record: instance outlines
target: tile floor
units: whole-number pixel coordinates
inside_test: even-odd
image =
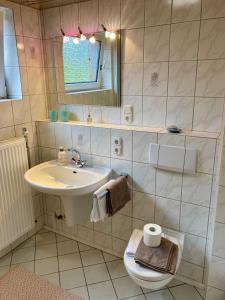
[[[136,300],[203,300],[198,290],[193,287],[174,280],[167,288],[153,292],[145,289],[142,289],[131,281],[124,267],[123,262],[120,258],[116,257],[54,233],[41,230],[40,232],[22,244],[13,251],[4,257],[0,259],[0,275],[19,264],[24,266],[28,269],[46,278],[53,283],[59,285],[70,292],[81,295],[87,300],[115,300],[119,299]]]

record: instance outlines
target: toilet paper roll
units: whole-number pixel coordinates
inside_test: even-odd
[[[147,224],[144,226],[143,241],[146,246],[153,247],[157,247],[160,245],[161,241],[162,230],[161,226],[160,226],[156,224],[150,224],[152,223],[148,224]]]

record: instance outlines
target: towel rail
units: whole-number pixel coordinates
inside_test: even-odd
[[[105,195],[109,192],[106,190],[102,192],[99,196],[101,198],[105,196],[107,196]],[[128,174],[124,172],[121,172],[119,176],[123,176],[127,179],[128,178]]]

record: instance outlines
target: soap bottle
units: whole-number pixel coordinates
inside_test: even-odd
[[[64,147],[61,146],[58,153],[58,161],[60,165],[66,165],[67,163],[67,154],[65,150],[64,151]]]

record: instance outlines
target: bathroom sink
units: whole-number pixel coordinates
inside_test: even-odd
[[[111,169],[97,166],[78,168],[71,164],[63,166],[54,160],[40,164],[32,168],[25,173],[25,179],[32,188],[41,192],[60,196],[63,202],[65,211],[66,220],[68,225],[73,225],[88,218],[90,214],[92,206],[93,193],[101,186],[109,180]]]

